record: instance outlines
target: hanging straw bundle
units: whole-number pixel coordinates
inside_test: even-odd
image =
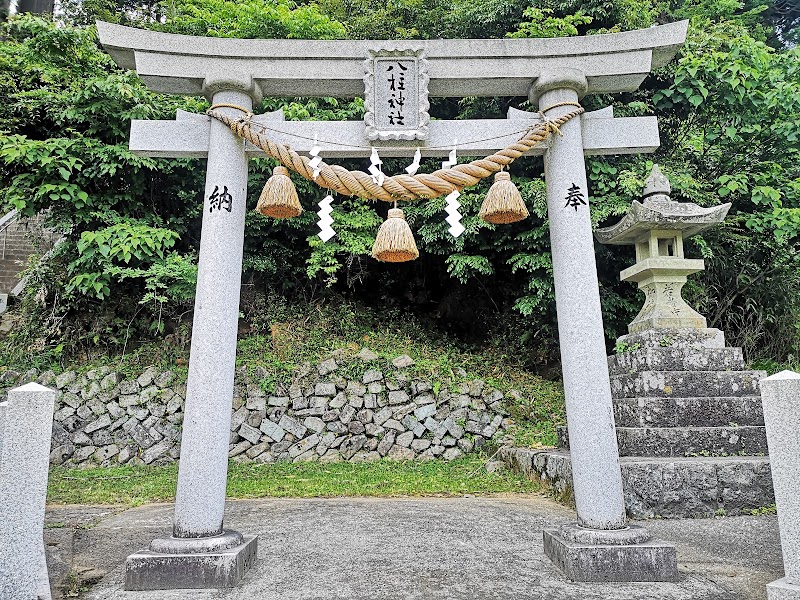
[[[372,256],[381,262],[406,262],[418,258],[419,254],[411,229],[406,221],[402,210],[395,208],[388,210],[388,218],[380,227],[372,251]]]
[[[276,166],[273,171],[273,175],[268,180],[259,198],[257,209],[263,215],[275,218],[290,218],[298,216],[303,212],[296,189],[289,175],[288,168],[281,166]]]
[[[520,193],[507,172],[501,171],[495,174],[495,180],[490,188],[479,212],[479,217],[486,222],[496,224],[507,224],[522,220],[528,217],[529,213]]]

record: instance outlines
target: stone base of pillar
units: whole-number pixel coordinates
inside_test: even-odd
[[[633,582],[676,581],[678,577],[676,551],[674,546],[651,537],[644,528],[632,525],[622,530],[591,530],[572,524],[557,530],[544,530],[544,552],[567,578],[574,581],[603,582]]]
[[[767,600],[800,600],[800,585],[790,583],[785,577],[766,584],[767,596]]]
[[[149,549],[128,556],[125,566],[125,590],[134,591],[152,590],[229,588],[236,586],[256,561],[258,536],[243,536],[235,532],[226,531],[223,535],[212,538],[186,539],[172,538],[164,540],[154,540]],[[237,544],[232,546],[224,540],[233,540]],[[214,539],[224,541],[219,544],[213,543]]]

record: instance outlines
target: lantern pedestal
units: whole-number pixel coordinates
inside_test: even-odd
[[[651,329],[675,328],[680,329],[689,328],[694,329],[706,327],[706,319],[686,303],[681,296],[681,291],[689,275],[704,269],[704,261],[700,259],[688,259],[669,256],[663,257],[659,256],[645,259],[620,273],[621,281],[637,282],[639,287],[645,294],[645,302],[640,312],[629,325],[629,332],[634,333]],[[653,232],[654,235],[672,235],[676,232]]]

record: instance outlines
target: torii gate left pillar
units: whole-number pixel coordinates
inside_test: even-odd
[[[148,550],[131,555],[126,561],[125,588],[130,590],[185,588],[230,587],[236,584],[256,559],[257,537],[223,529],[232,396],[234,381],[248,175],[248,162],[244,141],[220,121],[211,121],[208,139],[207,165],[197,283],[181,446],[185,450],[181,453],[172,538],[153,539]],[[260,91],[249,81],[226,78],[204,82],[206,94],[214,104],[231,104],[251,111],[254,101],[260,101]],[[238,117],[242,112],[229,108],[220,108]]]

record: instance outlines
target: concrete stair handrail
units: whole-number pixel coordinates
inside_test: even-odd
[[[0,261],[6,260],[8,252],[9,235],[9,231],[15,224],[32,224],[40,227],[46,213],[42,212],[31,217],[25,217],[15,209],[0,217],[0,257]],[[19,296],[25,287],[27,282],[27,278],[21,278],[12,289],[0,294],[0,316],[7,310],[9,298]],[[46,260],[59,244],[63,241],[63,237],[51,236],[52,244],[48,251],[42,256],[42,260]],[[10,256],[14,256],[13,249]]]
[[[0,258],[4,259],[5,257],[6,243],[7,233],[9,226],[16,222],[18,217],[19,212],[15,209],[0,218],[0,231],[3,235],[2,251],[0,251]]]

